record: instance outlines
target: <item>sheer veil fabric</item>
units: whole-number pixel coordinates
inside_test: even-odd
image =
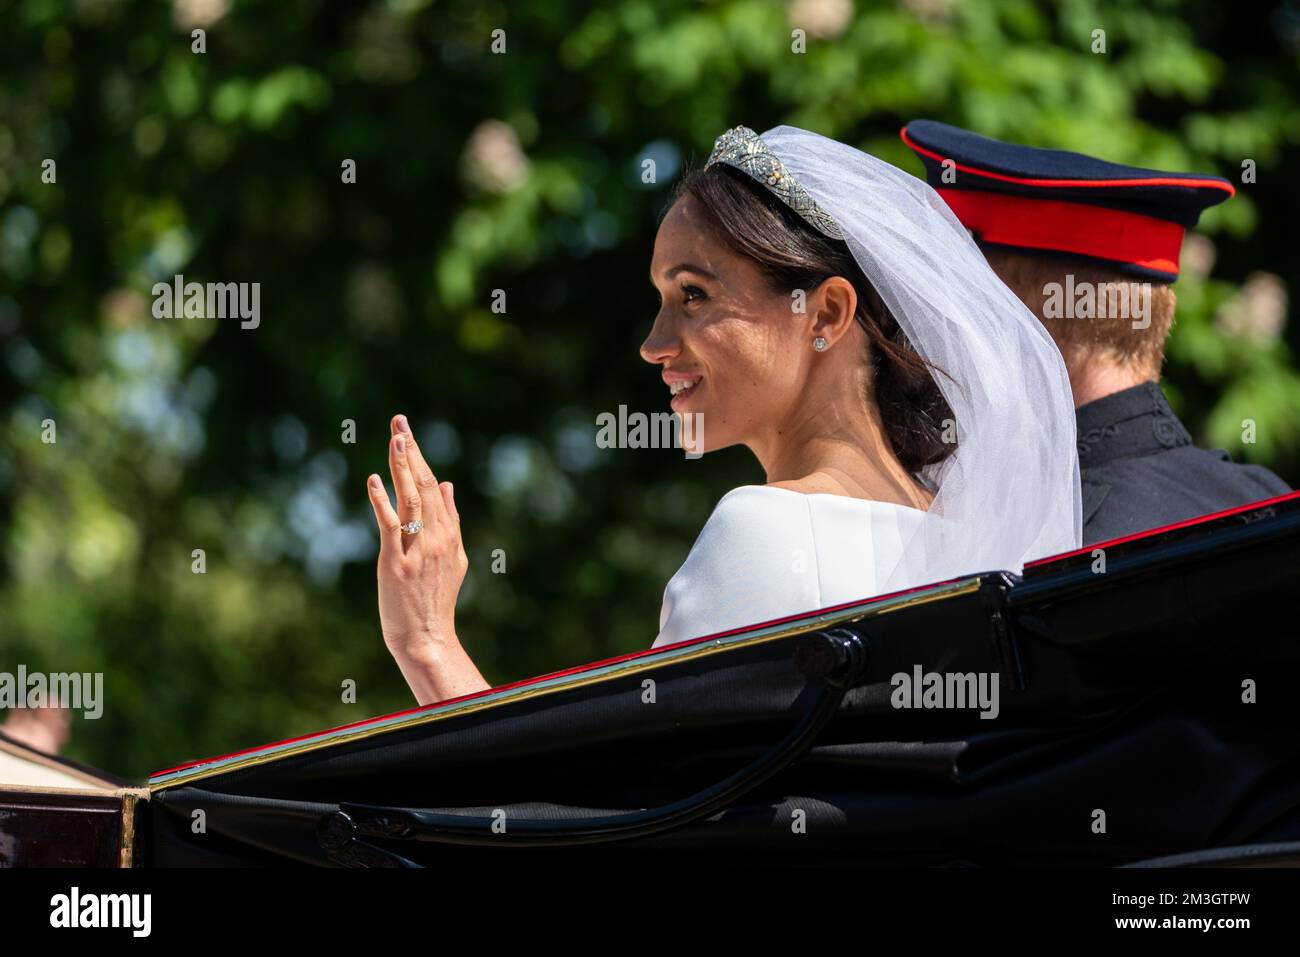
[[[920,356],[942,371],[934,376],[953,413],[958,442],[955,453],[920,476],[936,492],[932,505],[904,547],[897,566],[885,577],[884,592],[990,570],[1021,572],[1025,562],[1081,546],[1080,482],[1072,396],[1062,356],[1041,323],[995,275],[972,238],[940,197],[924,181],[853,147],[797,127],[777,126],[759,137],[837,225],[862,271],[874,285]]]

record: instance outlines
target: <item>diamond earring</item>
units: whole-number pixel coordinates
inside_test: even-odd
[[[818,336],[813,341],[813,348],[817,351],[821,352],[826,350],[828,346],[828,342],[824,337]]]

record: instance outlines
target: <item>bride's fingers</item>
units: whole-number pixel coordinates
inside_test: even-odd
[[[381,545],[381,553],[394,549],[401,553],[401,533],[399,517],[393,509],[381,479],[377,474],[372,474],[367,481],[367,493],[373,508],[380,533]]]
[[[389,445],[389,463],[395,491],[399,519],[403,524],[422,519],[422,501],[408,462],[406,436],[400,433],[391,437]]]
[[[404,416],[399,415],[393,420],[394,435],[401,434],[405,440],[407,461],[421,499],[423,516],[426,523],[437,523],[448,517],[445,504],[439,490],[439,483],[423,456]]]
[[[442,482],[438,487],[448,515],[454,523],[459,524],[459,515],[454,500],[454,488],[452,482]]]

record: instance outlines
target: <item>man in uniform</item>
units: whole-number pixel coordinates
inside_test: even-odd
[[[1232,197],[1235,187],[1222,178],[1121,166],[1076,153],[1016,146],[937,122],[917,120],[904,127],[901,138],[923,161],[928,181],[971,232],[999,276],[1043,322],[1064,355],[1076,406],[1085,545],[1095,543],[1290,492],[1284,481],[1260,466],[1233,464],[1225,450],[1201,450],[1172,411],[1159,386],[1165,341],[1173,322],[1178,261],[1184,230],[1194,226],[1202,210]]]

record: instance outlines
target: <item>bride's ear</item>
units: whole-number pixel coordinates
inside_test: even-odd
[[[827,339],[828,346],[832,345],[854,325],[858,301],[857,291],[848,280],[840,276],[832,276],[822,282],[814,293],[811,303],[812,334]]]

